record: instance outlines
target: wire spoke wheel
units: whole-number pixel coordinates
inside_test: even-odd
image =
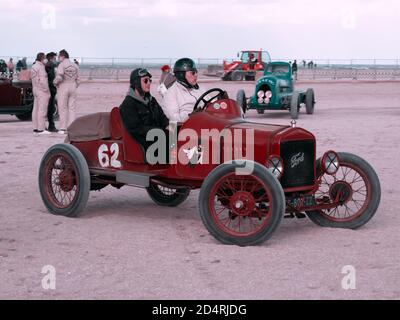
[[[199,198],[199,213],[206,228],[215,238],[223,243],[243,246],[260,244],[270,237],[280,223],[283,216],[285,205],[284,194],[281,186],[277,179],[264,167],[255,162],[252,174],[240,175],[236,174],[237,162],[231,162],[217,167],[209,174],[203,183]]]
[[[172,188],[160,185],[154,182],[151,182],[149,187],[146,189],[149,195],[154,202],[159,205],[164,206],[169,206],[173,207],[179,205],[186,200],[190,193],[190,188]]]
[[[338,200],[339,205],[334,208],[307,212],[311,220],[319,225],[332,227],[355,228],[359,227],[369,221],[375,213],[379,204],[381,195],[379,179],[371,166],[364,160],[357,156],[347,153],[339,153],[340,165],[338,170],[334,175],[322,174],[320,186],[315,195],[317,203],[330,203]],[[320,158],[318,161],[318,169],[320,172]]]
[[[271,195],[264,183],[255,177],[241,176],[237,176],[233,173],[230,173],[220,179],[215,185],[211,192],[209,205],[212,213],[212,217],[217,226],[228,234],[238,237],[243,237],[253,235],[263,229],[268,222],[271,215],[270,199]]]
[[[76,179],[76,174],[77,170],[72,160],[68,155],[62,153],[58,153],[51,156],[46,165],[45,169],[46,181],[47,179],[46,189],[48,196],[53,205],[59,208],[64,209],[71,205],[76,198],[79,191],[79,183]]]
[[[48,210],[52,213],[57,215],[72,216],[76,216],[86,205],[91,187],[89,170],[86,161],[83,156],[77,148],[69,144],[59,144],[50,148],[43,157],[41,163],[39,171],[39,187],[42,199]]]

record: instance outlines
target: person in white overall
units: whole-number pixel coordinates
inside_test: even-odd
[[[60,63],[57,68],[56,78],[55,76],[54,84],[57,88],[57,95],[58,109],[60,120],[60,125],[59,134],[66,134],[67,127],[75,120],[76,114],[76,91],[79,85],[79,69],[78,65],[70,61],[68,52],[64,50],[59,51],[59,57]]]
[[[30,76],[32,81],[32,88],[34,99],[34,104],[32,113],[33,131],[35,135],[45,135],[51,133],[45,129],[45,124],[50,93],[48,83],[48,78],[44,63],[45,57],[45,53],[38,53],[36,60],[32,67],[30,72]]]

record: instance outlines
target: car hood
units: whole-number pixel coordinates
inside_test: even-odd
[[[260,132],[264,132],[270,134],[275,134],[286,129],[291,126],[289,126],[269,124],[266,124],[253,122],[249,122],[245,121],[247,122],[242,122],[233,124],[229,126],[227,126],[231,129],[252,129],[255,131]]]

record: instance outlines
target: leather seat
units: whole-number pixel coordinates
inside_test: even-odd
[[[112,138],[117,140],[122,138],[123,144],[124,160],[129,162],[142,164],[146,163],[145,158],[145,154],[144,149],[129,133],[125,128],[122,121],[119,108],[114,106],[110,114],[110,130]]]

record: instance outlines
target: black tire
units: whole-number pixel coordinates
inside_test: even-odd
[[[362,210],[354,215],[354,219],[350,217],[341,221],[328,216],[324,211],[310,211],[306,212],[307,216],[316,224],[323,227],[355,229],[364,225],[373,217],[377,210],[380,202],[381,195],[381,191],[379,179],[376,173],[369,163],[360,157],[350,153],[340,152],[342,153],[338,153],[340,165],[339,170],[340,172],[342,166],[349,168],[354,167],[361,171],[364,177],[360,176],[366,185],[366,201],[362,206],[359,202],[356,207],[360,206]],[[318,177],[321,173],[321,159],[317,159],[317,171]],[[352,173],[348,173],[349,176],[352,176]],[[356,177],[356,176],[352,177],[353,181]]]
[[[231,75],[231,79],[234,81],[242,81],[244,77],[244,73],[241,71],[233,71]]]
[[[31,121],[32,119],[33,104],[32,104],[28,106],[29,110],[28,111],[21,114],[17,114],[16,116],[19,120],[24,121]]]
[[[293,92],[293,94],[291,98],[290,109],[291,118],[294,119],[298,119],[299,108],[300,106],[299,97],[299,93],[297,92]]]
[[[151,182],[149,187],[146,190],[152,200],[157,204],[161,206],[176,207],[182,203],[186,200],[190,193],[190,188],[182,188],[178,189],[168,188],[155,183]]]
[[[312,114],[314,113],[315,101],[315,97],[314,90],[310,88],[306,91],[305,97],[306,113],[308,114]]]
[[[264,114],[265,110],[263,109],[257,109],[257,113],[260,114]]]
[[[75,146],[68,144],[57,144],[48,149],[41,161],[39,171],[39,188],[42,199],[46,207],[52,214],[72,217],[76,217],[85,207],[88,199],[91,186],[89,169],[86,161],[81,152]],[[71,201],[66,204],[63,203],[64,200]],[[63,192],[64,196],[57,196]]]
[[[242,89],[237,92],[237,96],[236,100],[239,107],[242,109],[243,113],[246,113],[247,109],[247,102],[244,90],[243,91]]]
[[[234,161],[219,165],[207,176],[202,185],[199,197],[199,213],[205,226],[212,236],[224,244],[244,246],[255,245],[262,243],[269,238],[280,224],[285,210],[285,198],[283,190],[278,180],[264,167],[257,163],[253,162],[254,168],[250,176],[240,176],[236,175],[235,170],[239,168],[243,168],[243,164]],[[228,213],[228,220],[233,221],[242,217],[233,212],[236,210],[241,210],[228,205],[232,200],[227,199],[223,200],[226,196],[222,195],[225,191],[221,192],[221,200],[214,193],[216,188],[217,194],[222,189],[218,186],[227,186],[220,180],[230,176],[236,179],[249,179],[250,184],[247,182],[243,184],[250,188],[257,188],[253,191],[247,192],[248,195],[255,198],[265,193],[269,200],[267,207],[269,211],[265,217],[267,225],[264,225],[253,233],[249,233],[242,235],[234,234],[230,234],[226,231],[216,222],[211,203],[215,204],[216,200],[220,202],[223,208],[229,206]],[[261,203],[256,202],[245,209],[251,211],[249,216],[242,218],[244,222],[248,221],[252,223],[261,220],[261,216],[256,217],[253,215],[257,210],[262,210],[260,206],[264,202],[258,201]],[[241,191],[233,191],[231,198],[238,196]],[[246,201],[243,203],[253,203]],[[257,182],[252,184],[251,181]],[[222,201],[226,201],[225,205]]]

